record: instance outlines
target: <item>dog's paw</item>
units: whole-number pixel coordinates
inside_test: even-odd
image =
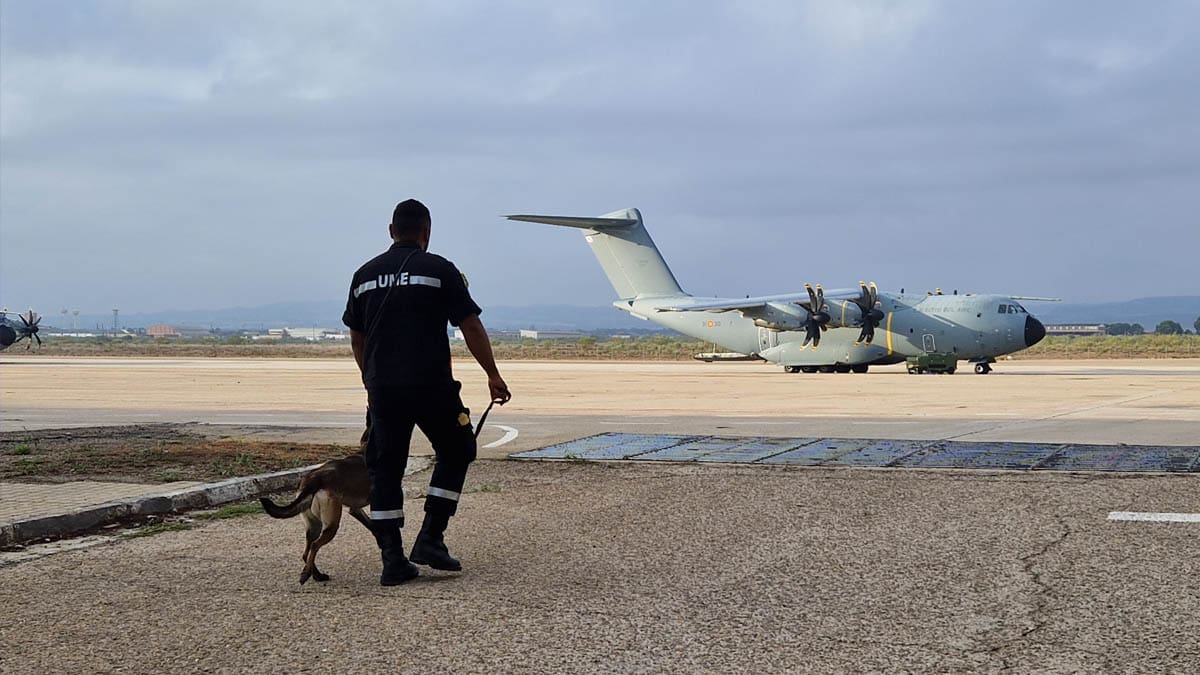
[[[325,582],[329,581],[331,577],[327,574],[323,573],[319,571],[314,571],[312,577],[315,581],[320,582]]]

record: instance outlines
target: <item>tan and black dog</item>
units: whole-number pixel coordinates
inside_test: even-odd
[[[267,514],[275,518],[290,518],[302,513],[306,523],[306,545],[303,556],[304,565],[299,581],[303,585],[310,577],[320,582],[328,581],[330,577],[317,569],[315,558],[320,548],[330,542],[336,534],[341,520],[343,506],[347,507],[352,516],[370,530],[370,521],[362,509],[369,505],[370,481],[362,453],[339,459],[331,460],[312,470],[301,479],[295,498],[289,504],[281,506],[264,497],[259,499]],[[361,445],[365,447],[369,429],[362,434]]]

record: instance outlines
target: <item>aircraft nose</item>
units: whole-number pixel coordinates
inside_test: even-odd
[[[1030,315],[1026,319],[1024,334],[1026,346],[1029,347],[1039,342],[1045,337],[1046,333],[1045,326],[1037,319]]]

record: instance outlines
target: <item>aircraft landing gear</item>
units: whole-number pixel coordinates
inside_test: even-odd
[[[984,375],[989,374],[992,370],[989,363],[985,362],[975,364],[975,373],[980,375]]]
[[[806,366],[791,366],[785,365],[783,368],[785,373],[852,373],[864,373],[868,372],[869,364],[857,364],[855,365]]]

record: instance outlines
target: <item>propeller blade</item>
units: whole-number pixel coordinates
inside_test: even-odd
[[[874,281],[869,284],[860,281],[860,296],[852,301],[860,308],[861,318],[861,332],[856,344],[872,344],[876,329],[885,316],[881,308],[882,306],[878,299],[878,289]]]

